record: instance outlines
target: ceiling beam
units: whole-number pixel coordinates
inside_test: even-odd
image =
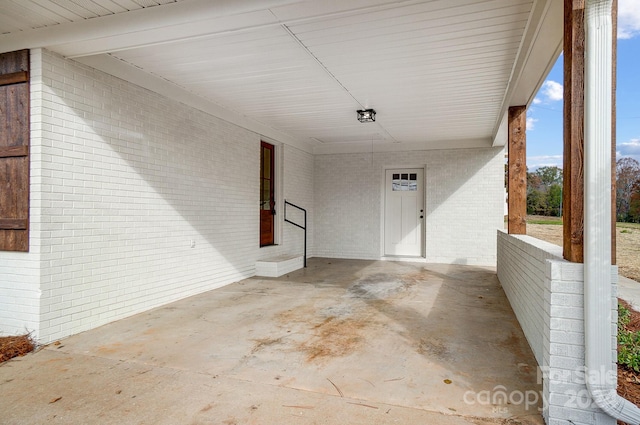
[[[283,25],[296,24],[313,20],[339,17],[419,3],[424,0],[371,0],[363,7],[345,7],[345,3],[317,2],[310,0],[217,0],[183,0],[179,2],[46,27],[0,35],[0,52],[31,48],[46,48],[69,58],[75,58],[150,46],[223,35],[238,32]],[[286,19],[280,19],[278,13],[295,4],[308,11],[307,15]]]
[[[272,23],[276,18],[266,11],[270,8],[303,2],[303,0],[215,0],[183,0],[178,2],[89,19],[0,35],[0,52],[45,47],[67,56],[82,56],[130,48],[145,41],[154,40],[158,41],[175,39],[178,33],[183,37],[190,37],[212,33],[212,27],[218,30],[238,26],[240,21],[250,25],[265,23],[267,12]]]

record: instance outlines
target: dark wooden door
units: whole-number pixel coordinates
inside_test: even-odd
[[[265,142],[261,142],[261,158],[260,181],[260,246],[274,245],[275,204],[274,159],[274,146]]]

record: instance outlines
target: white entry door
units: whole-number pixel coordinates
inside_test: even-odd
[[[423,187],[424,169],[396,169],[394,170],[386,170],[385,187],[385,221],[384,225],[385,255],[392,256],[413,256],[418,257],[422,256],[424,211],[424,191]]]

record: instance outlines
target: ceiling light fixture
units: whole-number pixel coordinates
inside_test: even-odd
[[[358,120],[362,123],[369,122],[375,122],[376,111],[373,109],[366,109],[362,110],[358,110],[357,112],[357,116]]]

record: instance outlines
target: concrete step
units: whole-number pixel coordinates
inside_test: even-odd
[[[303,256],[293,255],[283,255],[261,260],[256,262],[256,276],[269,277],[278,277],[296,270],[303,268]]]

